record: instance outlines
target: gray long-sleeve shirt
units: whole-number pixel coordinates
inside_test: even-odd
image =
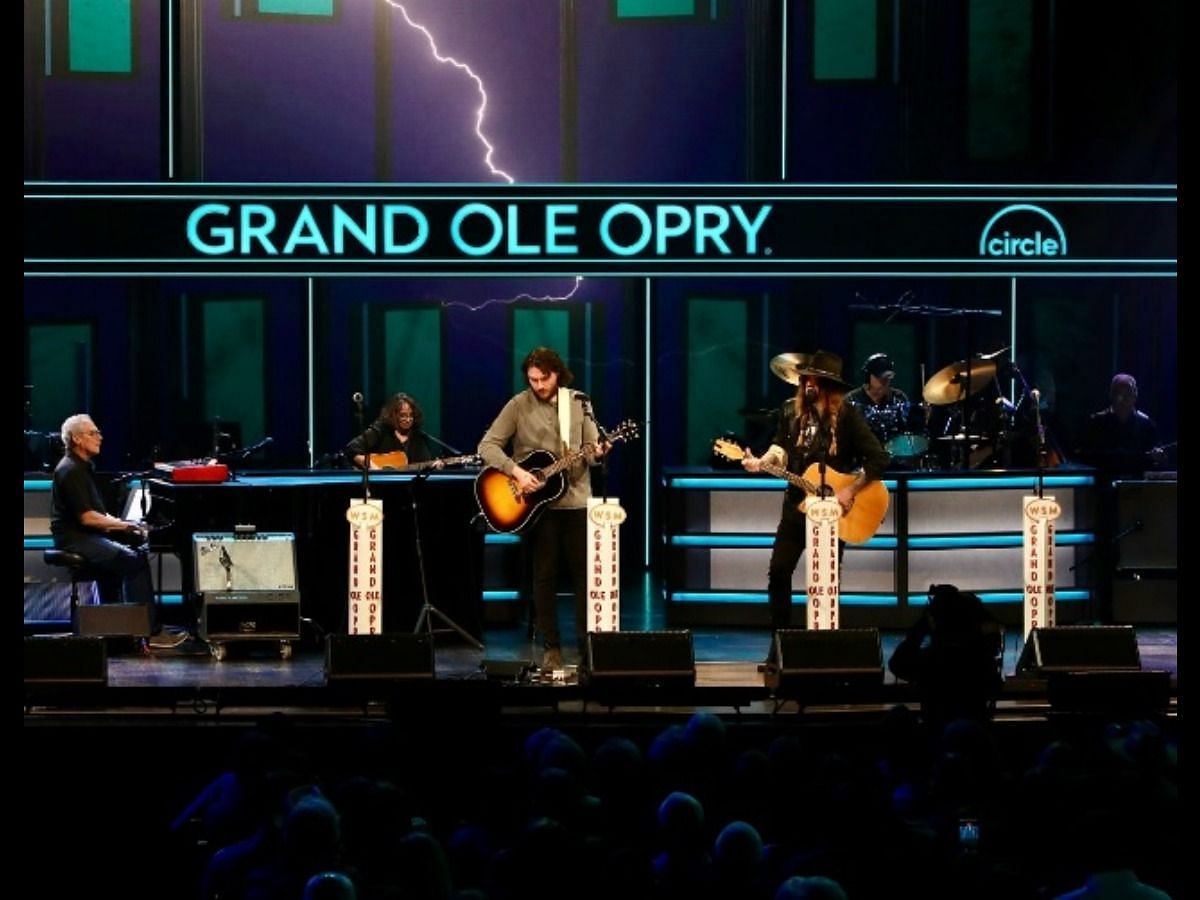
[[[514,466],[534,450],[548,450],[560,458],[564,451],[559,433],[558,409],[556,402],[543,402],[529,389],[525,389],[508,401],[480,441],[477,451],[485,463],[511,475]],[[589,465],[581,459],[564,471],[569,485],[564,495],[550,506],[554,508],[583,508],[591,494]],[[577,450],[584,444],[598,442],[597,425],[584,414],[582,402],[573,394],[570,422],[570,449]],[[511,441],[511,455],[505,451]]]

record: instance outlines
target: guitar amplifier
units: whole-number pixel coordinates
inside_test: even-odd
[[[194,583],[201,599],[199,634],[203,640],[220,641],[252,638],[292,640],[299,638],[300,596],[297,583],[294,533],[263,533],[246,534],[198,533],[193,536]]]
[[[262,532],[245,535],[226,533],[197,533],[193,535],[193,551],[195,586],[198,592],[237,591],[293,591],[297,589],[295,545],[295,534]]]
[[[300,614],[299,591],[222,591],[202,593],[199,635],[203,640],[221,641],[252,638],[279,640],[293,640],[298,638]]]

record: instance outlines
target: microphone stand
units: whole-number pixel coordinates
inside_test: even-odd
[[[441,623],[454,631],[469,644],[481,652],[485,649],[484,645],[447,615],[430,602],[423,553],[423,544],[420,531],[420,521],[417,498],[418,488],[423,481],[429,477],[436,468],[430,467],[419,471],[409,480],[407,485],[413,517],[415,547],[417,556],[421,592],[423,603],[414,628],[413,634],[424,632],[430,636],[431,648],[433,640],[433,617],[436,616]]]
[[[1037,440],[1037,497],[1042,500],[1044,492],[1045,462],[1045,434],[1040,415],[1040,397],[1037,392],[1029,392],[1034,406]]]
[[[585,415],[596,427],[599,441],[603,443],[607,441],[607,432],[594,415],[594,411],[590,399],[581,398],[581,404]],[[600,459],[599,463],[603,485],[602,499],[607,499],[608,455],[606,452]]]
[[[367,434],[364,424],[363,403],[361,399],[356,399],[356,416],[359,433],[363,436],[363,445],[362,486],[364,504],[368,502],[371,497],[369,483],[369,479],[371,448],[371,438]]]
[[[424,436],[427,440],[431,441],[444,450],[449,451],[451,455],[458,456],[464,456],[464,454],[458,449],[441,440],[435,436],[422,430],[420,434]]]

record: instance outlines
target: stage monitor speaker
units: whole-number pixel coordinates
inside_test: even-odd
[[[293,533],[262,533],[245,534],[223,533],[197,533],[193,535],[193,550],[195,590],[202,593],[214,593],[224,591],[297,591],[295,537]]]
[[[774,632],[770,660],[766,669],[765,684],[777,694],[805,695],[825,692],[877,689],[883,682],[883,667],[880,635],[878,629],[822,630],[780,629]]]
[[[137,603],[114,603],[110,604],[78,605],[75,611],[75,633],[85,636],[119,636],[148,637],[151,633],[151,610],[149,604]]]
[[[325,671],[327,683],[331,684],[364,682],[433,680],[435,676],[434,650],[431,636],[426,633],[391,633],[376,635],[350,635],[332,634],[327,637]]]
[[[1177,567],[1178,508],[1177,481],[1119,481],[1115,483],[1117,511],[1117,526],[1120,537],[1117,544],[1119,570],[1171,570]]]
[[[688,630],[666,630],[634,632],[592,632],[588,634],[586,661],[586,676],[590,685],[680,686],[689,687],[695,685],[696,671],[692,633]]]
[[[63,636],[59,637],[25,637],[24,642],[24,682],[26,686],[38,685],[55,686],[93,686],[104,687],[107,683],[107,657],[105,643],[102,637]]]
[[[1067,626],[1050,628],[1034,628],[1029,635],[1016,666],[1016,673],[1037,675],[1056,672],[1106,671],[1137,671],[1141,669],[1140,657],[1134,629],[1130,626]]]

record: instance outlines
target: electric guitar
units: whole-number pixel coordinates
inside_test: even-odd
[[[540,480],[542,486],[531,493],[522,493],[515,479],[493,466],[485,466],[476,477],[475,486],[476,499],[482,514],[494,531],[517,534],[529,525],[546,505],[560,498],[567,490],[566,469],[583,458],[592,456],[597,448],[596,444],[588,443],[559,457],[549,451],[536,449],[517,462],[520,466]],[[612,444],[636,438],[639,432],[638,423],[628,419],[606,435],[606,443]]]
[[[875,534],[886,515],[889,503],[889,493],[881,481],[867,483],[857,494],[849,510],[843,512],[839,522],[839,538],[852,544],[864,543]],[[856,475],[843,473],[826,466],[824,494],[820,489],[819,463],[812,463],[801,476],[773,464],[763,463],[760,470],[786,480],[791,484],[802,489],[807,495],[831,497],[842,487],[852,484],[856,479]],[[718,438],[714,443],[713,452],[727,460],[740,461],[746,456],[746,451],[736,443]],[[802,512],[806,511],[809,500],[808,496],[799,506]]]
[[[410,472],[423,470],[435,467],[440,463],[442,467],[447,467],[459,465],[478,465],[481,459],[475,454],[446,457],[439,459],[409,464],[406,452],[401,450],[385,453],[370,455],[370,469]]]

